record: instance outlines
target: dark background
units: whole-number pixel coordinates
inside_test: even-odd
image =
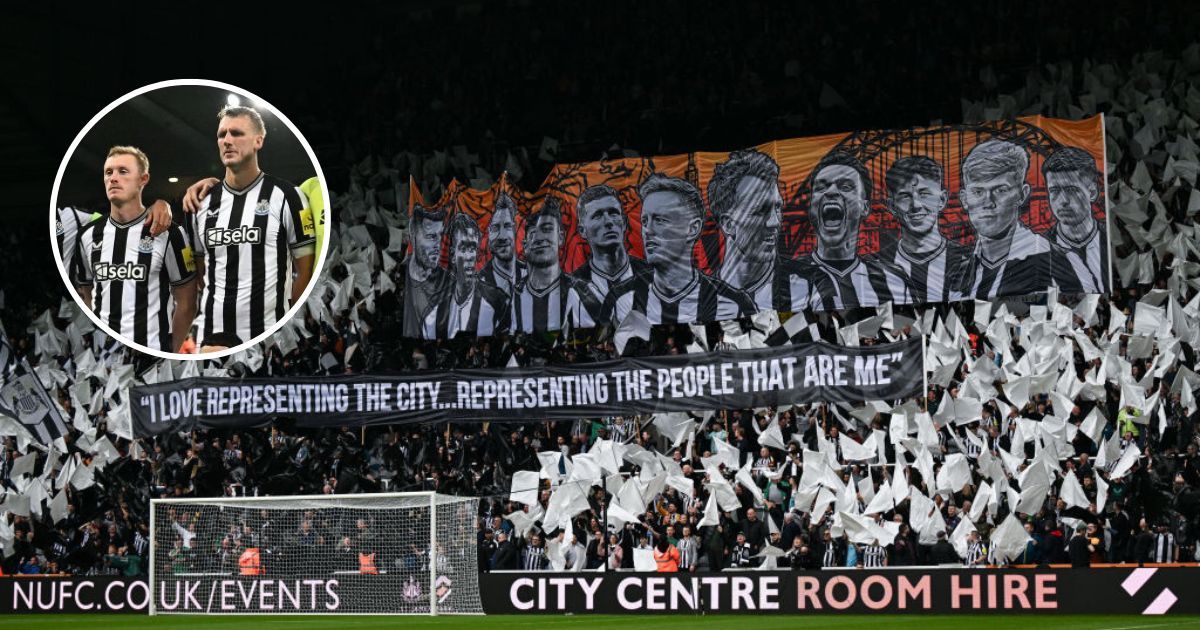
[[[143,196],[145,204],[156,198],[173,199],[181,197],[188,184],[209,176],[220,177],[224,170],[219,158],[216,140],[217,113],[225,105],[229,90],[206,86],[172,86],[139,95],[118,106],[93,126],[72,155],[60,186],[57,206],[84,207],[107,211],[108,204],[101,184],[103,164],[109,148],[115,145],[133,145],[143,150],[149,158],[151,178]],[[263,117],[267,132],[266,141],[258,156],[261,169],[298,185],[316,173],[296,135],[267,108],[239,94],[240,105],[255,106]],[[174,183],[168,181],[172,176],[180,180]]]

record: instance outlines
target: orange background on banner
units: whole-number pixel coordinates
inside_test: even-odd
[[[1104,169],[1103,117],[1097,116],[1075,122],[1036,116],[1010,121],[886,131],[855,132],[769,142],[752,148],[775,159],[780,168],[780,191],[784,201],[781,252],[794,259],[810,253],[816,242],[807,218],[808,178],[823,156],[838,147],[860,158],[873,178],[871,213],[860,223],[859,254],[877,253],[882,239],[897,238],[899,225],[887,209],[884,176],[891,164],[903,157],[925,154],[943,166],[948,200],[940,220],[941,232],[948,238],[969,245],[975,239],[958,197],[961,163],[975,145],[992,138],[1008,139],[1025,147],[1030,159],[1025,181],[1033,188],[1020,219],[1035,232],[1044,233],[1054,225],[1040,167],[1052,148],[1059,145],[1081,147],[1093,157],[1103,177]],[[697,152],[680,155],[615,159],[555,166],[537,191],[527,192],[514,187],[504,176],[487,190],[475,190],[453,181],[436,203],[427,204],[415,185],[410,186],[410,214],[413,204],[465,213],[476,219],[484,235],[478,265],[487,261],[487,227],[498,192],[508,193],[518,204],[517,251],[523,254],[524,217],[534,211],[546,195],[553,195],[562,202],[565,241],[561,258],[563,271],[572,272],[588,259],[588,247],[576,231],[575,200],[588,187],[605,183],[618,191],[628,219],[627,250],[634,257],[643,258],[638,187],[653,171],[697,183],[707,208],[707,189],[715,167],[729,158],[729,152]],[[723,255],[723,240],[710,212],[706,212],[705,226],[694,252],[697,267],[712,274]],[[1092,210],[1098,220],[1105,221],[1106,196],[1103,188]]]

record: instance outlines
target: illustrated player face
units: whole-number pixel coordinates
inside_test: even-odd
[[[988,238],[999,238],[1006,234],[1018,220],[1021,208],[1029,193],[1029,187],[1024,181],[1024,174],[1014,170],[998,174],[990,178],[973,179],[965,173],[960,198],[967,211],[968,217],[976,232],[981,236]]]
[[[626,219],[624,211],[618,199],[611,196],[603,196],[586,203],[581,210],[579,218],[578,233],[593,247],[620,247],[623,243],[626,227]]]
[[[264,137],[255,127],[254,122],[249,116],[238,116],[231,115],[220,118],[217,136],[218,147],[223,165],[227,167],[238,167],[245,163],[256,155],[263,145]]]
[[[810,216],[816,226],[816,233],[818,240],[831,245],[857,240],[860,222],[868,212],[868,200],[865,186],[856,170],[849,165],[833,164],[824,167],[817,173],[812,182],[812,200],[810,208]]]
[[[538,218],[536,222],[527,227],[525,235],[525,259],[532,267],[544,267],[559,266],[558,258],[561,239],[561,225],[553,216],[543,216]]]
[[[452,253],[452,262],[457,277],[473,279],[477,272],[477,262],[479,250],[479,237],[476,233],[468,231],[461,231],[456,233]]]
[[[701,231],[702,220],[692,210],[681,195],[670,191],[657,191],[644,197],[641,217],[643,238],[647,262],[655,266],[691,265],[692,248]]]
[[[512,211],[506,207],[495,211],[488,226],[489,251],[495,257],[505,262],[512,261],[514,253],[515,231],[515,219]]]
[[[947,202],[947,193],[939,182],[919,174],[914,174],[911,178],[900,186],[889,200],[889,207],[904,231],[921,235],[927,234],[938,229],[938,220]]]
[[[1078,169],[1066,171],[1050,171],[1045,174],[1047,189],[1051,210],[1059,222],[1077,227],[1082,226],[1092,220],[1092,204],[1098,197],[1098,187],[1094,179]]]
[[[737,255],[748,261],[759,262],[772,260],[776,257],[783,202],[776,181],[756,176],[746,176],[737,185],[735,205],[721,217],[721,228]]]
[[[421,266],[428,269],[432,269],[438,267],[441,251],[441,245],[444,228],[444,224],[437,220],[427,219],[416,222],[416,227],[413,234],[414,260]]]
[[[104,183],[107,197],[110,202],[116,204],[122,204],[140,199],[142,191],[149,178],[149,174],[142,171],[140,164],[135,156],[128,154],[116,154],[107,158],[104,165]]]

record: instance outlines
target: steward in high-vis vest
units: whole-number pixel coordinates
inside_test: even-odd
[[[660,538],[658,543],[653,551],[653,557],[656,564],[656,572],[678,572],[679,568],[680,556],[678,548],[668,542],[664,536]]]
[[[375,553],[358,553],[359,565],[359,573],[365,575],[378,575],[379,573],[375,563]]]
[[[248,547],[241,554],[238,561],[240,575],[263,575],[263,570],[261,562],[260,550],[256,547]]]

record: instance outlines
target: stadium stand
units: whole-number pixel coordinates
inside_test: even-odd
[[[634,79],[566,71],[571,61],[533,55],[541,38],[573,37],[575,33],[540,31],[531,46],[488,47],[496,66],[522,70],[483,78],[476,92],[447,88],[438,81],[475,52],[427,46],[438,71],[404,78],[370,64],[346,63],[377,89],[346,118],[343,189],[329,204],[337,217],[326,275],[299,317],[271,342],[219,364],[156,362],[104,342],[96,333],[72,331],[76,307],[43,277],[6,277],[4,319],[11,344],[54,392],[73,428],[64,443],[48,451],[21,438],[11,421],[1,426],[0,483],[7,492],[0,513],[4,573],[142,574],[145,570],[149,497],[357,493],[416,490],[479,496],[478,557],[482,569],[633,568],[635,552],[665,541],[679,550],[679,570],[720,570],[772,561],[801,571],[829,566],[987,563],[989,539],[1010,509],[989,512],[978,466],[1008,448],[1023,422],[1062,417],[1073,452],[1042,503],[1019,519],[1033,538],[1020,564],[1068,563],[1076,524],[1093,540],[1089,563],[1194,562],[1200,528],[1200,437],[1196,431],[1198,293],[1196,120],[1200,119],[1200,46],[1171,54],[1142,52],[1122,44],[1122,33],[1154,21],[1149,8],[1093,34],[1116,59],[1087,63],[1082,50],[1045,50],[1043,57],[1078,60],[1030,66],[1017,38],[988,52],[998,68],[952,65],[953,76],[884,72],[891,64],[865,55],[856,65],[866,70],[834,88],[802,65],[821,65],[822,40],[804,16],[755,28],[797,36],[798,50],[746,50],[747,62],[706,58],[704,39],[651,62]],[[210,375],[315,375],[416,369],[594,362],[618,356],[613,343],[579,336],[571,343],[548,344],[529,337],[419,343],[398,338],[402,220],[395,209],[411,173],[429,196],[454,177],[468,181],[521,171],[529,183],[547,168],[527,130],[556,134],[559,160],[605,152],[616,138],[632,138],[629,150],[656,152],[755,142],[814,129],[863,128],[895,121],[870,118],[890,91],[959,84],[978,85],[977,100],[923,104],[917,111],[955,111],[966,122],[1038,113],[1071,118],[1105,111],[1117,291],[1111,296],[1046,306],[1009,303],[1011,332],[1067,310],[1068,325],[1059,338],[1072,347],[1077,380],[1100,368],[1099,396],[1034,394],[1022,406],[987,400],[975,419],[938,413],[965,388],[1006,386],[993,371],[1009,360],[990,327],[996,315],[970,303],[928,310],[896,309],[896,317],[924,329],[953,350],[965,345],[972,358],[934,378],[924,401],[936,422],[935,478],[950,458],[969,464],[969,481],[937,495],[934,478],[912,482],[934,501],[944,527],[915,523],[907,506],[877,514],[902,525],[896,541],[880,549],[829,535],[823,514],[795,511],[803,450],[817,450],[819,440],[863,442],[890,422],[888,412],[854,410],[867,429],[845,420],[850,412],[823,405],[783,410],[728,409],[708,419],[692,453],[673,452],[658,426],[645,417],[585,418],[572,423],[475,424],[310,431],[292,428],[285,417],[268,429],[214,431],[131,442],[118,389],[138,379]],[[541,531],[512,516],[523,508],[508,497],[515,472],[540,470],[539,451],[583,452],[597,439],[615,439],[672,457],[704,489],[698,460],[724,439],[752,462],[752,479],[764,502],[726,470],[740,507],[701,527],[709,491],[687,498],[671,487],[652,497],[636,521],[604,533],[607,495],[598,488],[568,532]],[[263,523],[248,517],[241,530],[194,542],[182,532],[178,563],[233,572],[246,547],[310,545],[356,544],[357,522],[326,522],[263,536]],[[955,56],[963,42],[919,44],[902,38],[868,55],[911,51],[914,69]],[[693,333],[685,327],[656,329],[648,342],[634,341],[624,355],[684,353]],[[840,472],[866,508],[891,471],[850,462]],[[1141,314],[1172,299],[1172,343],[1146,346]],[[1120,373],[1131,375],[1147,395],[1161,394],[1161,413],[1147,419],[1121,402]],[[458,20],[464,42],[494,42],[506,24],[467,15]],[[841,341],[846,327],[876,315],[874,309],[818,318],[820,338]],[[680,61],[706,68],[694,84],[664,85],[649,80]],[[26,228],[19,224],[4,236],[11,269],[27,269]],[[729,120],[754,120],[750,127],[695,132],[714,110]],[[785,449],[759,446],[758,434],[777,418]],[[561,107],[563,102],[612,101],[617,129],[597,109]],[[525,86],[556,76],[557,99],[536,98]],[[486,108],[509,94],[522,94],[526,105],[497,113]],[[650,8],[665,20],[685,10],[677,1]],[[1111,456],[1133,443],[1141,454],[1132,464]],[[1029,339],[1014,331],[1011,352],[1023,357]],[[764,77],[757,59],[789,59]],[[731,343],[737,327],[713,327],[719,343]],[[598,15],[590,32],[619,29]],[[455,144],[469,147],[466,160],[443,151]],[[1084,37],[1049,38],[1064,46],[1083,45]],[[854,340],[865,345],[883,340],[882,333]],[[1020,16],[989,16],[996,25]]]

